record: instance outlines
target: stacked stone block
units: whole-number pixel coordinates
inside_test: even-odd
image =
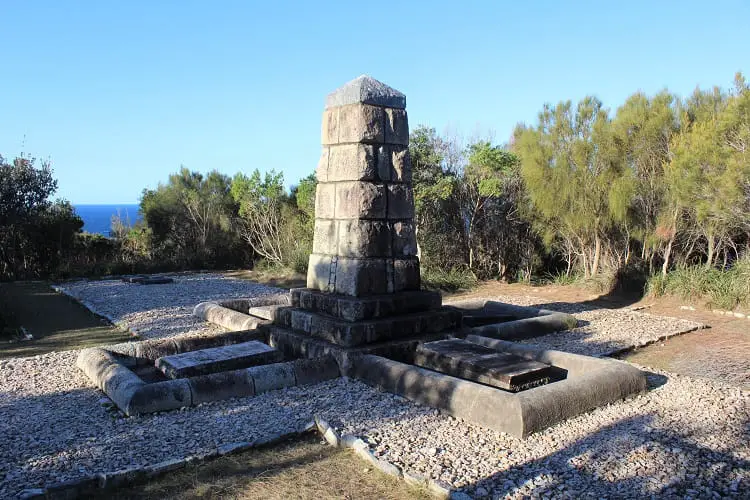
[[[328,96],[322,123],[322,139],[323,149],[317,170],[316,214],[313,252],[310,257],[307,284],[310,289],[356,297],[394,293],[419,289],[420,283],[414,222],[414,204],[411,183],[411,167],[408,147],[409,133],[404,94],[363,75]]]

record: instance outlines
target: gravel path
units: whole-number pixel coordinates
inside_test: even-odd
[[[243,280],[225,277],[220,274],[206,274],[184,274],[173,276],[174,283],[158,285],[143,285],[123,282],[119,280],[76,281],[66,283],[56,288],[81,302],[93,311],[108,318],[116,324],[147,339],[189,334],[218,332],[222,329],[191,316],[194,305],[204,301],[243,297],[255,297],[283,292],[283,290]]]
[[[499,434],[344,379],[268,393],[252,398],[230,400],[163,414],[126,418],[101,403],[102,395],[74,365],[76,350],[0,362],[0,498],[12,497],[24,489],[105,472],[208,452],[223,444],[260,439],[297,428],[318,414],[342,432],[355,434],[369,442],[378,455],[406,469],[446,482],[475,497],[546,495],[553,497],[642,497],[647,495],[708,497],[712,494],[740,497],[750,490],[750,392],[721,383],[663,373],[651,375],[652,391],[569,420],[523,441]],[[208,299],[270,293],[277,290],[214,275],[183,276],[173,285],[143,286],[106,281],[65,284],[65,290],[89,303],[99,312],[126,321],[147,338],[207,331],[207,325],[191,318],[190,311],[195,303]],[[682,327],[676,321],[638,313],[623,327],[613,327],[622,318],[607,311],[587,311],[576,314],[598,341],[591,343],[597,349],[609,336],[615,343],[659,333],[645,326],[662,320],[665,329]],[[579,339],[572,344],[584,349]]]
[[[642,312],[623,309],[612,309],[594,308],[581,304],[558,302],[553,302],[535,297],[511,296],[495,296],[487,299],[518,305],[540,307],[574,315],[579,321],[579,326],[572,330],[545,335],[526,340],[525,343],[558,350],[594,356],[606,356],[632,347],[643,346],[663,338],[691,331],[704,326],[700,323],[682,319],[658,316]]]

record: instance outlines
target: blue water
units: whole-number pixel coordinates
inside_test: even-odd
[[[141,219],[138,204],[122,204],[118,205],[75,205],[74,207],[76,212],[84,221],[83,231],[91,233],[98,233],[109,237],[112,216],[119,214],[123,221],[132,225]]]

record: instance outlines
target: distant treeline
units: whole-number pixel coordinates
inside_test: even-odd
[[[530,280],[536,277],[610,277],[627,272],[655,275],[690,266],[727,270],[750,252],[750,88],[739,73],[732,89],[697,90],[684,100],[665,90],[653,96],[635,93],[613,112],[594,97],[544,106],[535,125],[519,124],[507,144],[498,144],[484,137],[467,141],[422,125],[412,131],[410,144],[419,250],[425,272],[482,279]],[[161,269],[250,267],[259,260],[303,271],[310,251],[314,219],[315,175],[309,175],[287,193],[281,173],[228,176],[212,171],[206,175],[183,168],[155,190],[144,190],[140,203],[143,220],[131,228],[115,218],[110,239],[80,233],[80,221],[66,202],[49,202],[55,186],[48,165],[35,168],[33,160],[20,158],[9,164],[2,162],[2,205],[0,209],[2,278],[60,275],[116,273]]]

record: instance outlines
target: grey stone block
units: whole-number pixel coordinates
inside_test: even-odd
[[[336,266],[334,264],[335,260],[329,255],[324,255],[312,253],[309,258],[308,262],[307,281],[307,288],[325,291],[333,291],[333,286],[335,279]]]
[[[192,405],[192,395],[189,382],[185,379],[179,379],[143,385],[132,397],[127,406],[126,413],[130,416],[135,415],[176,409]]]
[[[358,144],[343,144],[329,147],[330,153],[328,164],[327,177],[327,182],[352,181],[368,181],[373,182],[379,180],[376,161],[376,157],[373,145],[357,143]]]
[[[253,378],[256,395],[262,393],[296,385],[293,362],[285,362],[258,366],[247,369],[247,373]]]
[[[316,219],[314,225],[313,248],[313,253],[319,254],[336,255],[338,244],[337,230],[338,224],[336,220],[330,219]]]
[[[246,369],[234,370],[195,377],[191,377],[188,381],[190,385],[192,397],[192,404],[197,405],[206,402],[216,401],[231,398],[247,397],[255,395],[254,382],[252,378],[248,374]]]
[[[383,144],[385,137],[385,113],[383,108],[365,104],[352,104],[325,111],[327,112],[338,112],[337,120],[338,125],[337,138],[337,144],[352,143],[374,143]],[[324,144],[336,144],[331,141]]]
[[[388,263],[388,275],[389,279],[388,286],[388,291],[396,293],[409,290],[419,290],[421,283],[421,279],[419,267],[419,260],[414,257],[410,258],[394,259]]]
[[[385,128],[385,143],[408,146],[409,142],[409,136],[408,119],[406,111],[401,109],[395,109],[385,108],[386,121]]]
[[[435,333],[457,327],[460,317],[453,311],[445,309],[420,313],[414,313],[360,322],[351,322],[334,318],[297,309],[292,309],[287,312],[288,317],[281,317],[281,324],[314,337],[322,339],[337,345],[349,347],[403,338],[420,334],[426,334]]]
[[[361,75],[328,95],[326,99],[326,108],[336,107],[356,103],[365,103],[380,106],[404,109],[406,105],[406,99],[404,94],[373,78],[368,75]]]
[[[323,293],[317,290],[300,288],[291,291],[292,303],[297,307],[313,312],[317,312],[352,322],[403,314],[439,309],[441,302],[441,297],[438,292],[426,291],[406,291],[396,294],[390,294],[353,298],[355,297],[340,296]]]
[[[410,152],[408,146],[392,145],[383,145],[378,147],[377,154],[377,166],[378,176],[381,181],[397,183],[406,183],[411,184],[412,180],[412,172]]]
[[[414,216],[414,204],[412,188],[406,184],[389,184],[387,187],[388,194],[387,211],[387,217],[392,220],[396,219],[412,219]]]
[[[365,259],[345,258],[339,257],[336,264],[334,291],[335,293],[353,296],[358,296],[382,294],[387,292],[386,269],[386,259]]]
[[[250,341],[230,345],[208,348],[184,353],[161,357],[155,361],[156,367],[169,377],[175,379],[203,375],[281,361],[283,356],[280,352],[261,342],[255,341]]]
[[[417,249],[416,236],[413,223],[409,222],[397,222],[391,223],[392,249],[392,254],[394,258],[413,257],[417,256]]]
[[[337,191],[335,183],[325,183],[319,182],[316,188],[315,211],[316,219],[331,219],[336,217],[336,201]]]
[[[348,220],[338,221],[338,255],[344,257],[352,257],[356,258],[367,257],[389,257],[391,253],[391,235],[389,225],[383,221],[377,221],[352,219]]]
[[[296,384],[298,385],[313,384],[336,378],[340,376],[339,366],[333,356],[326,356],[312,359],[303,359],[294,361],[294,369]]]
[[[386,216],[386,191],[385,186],[368,182],[360,181],[353,181],[351,182],[343,182],[335,184],[336,191],[335,212],[335,218],[340,219],[384,219]],[[318,215],[316,210],[316,217],[322,217]]]

